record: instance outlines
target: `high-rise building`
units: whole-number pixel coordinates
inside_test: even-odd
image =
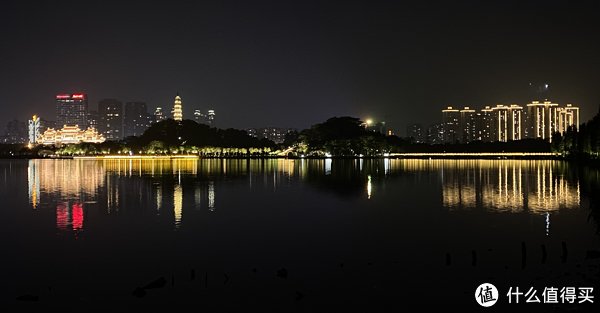
[[[93,129],[98,129],[100,123],[98,111],[90,110],[87,115],[88,127],[95,128]]]
[[[177,121],[182,121],[183,119],[182,102],[181,98],[178,93],[175,99],[173,107],[172,112],[171,111],[174,120]]]
[[[5,135],[5,143],[10,143],[15,144],[20,143],[24,143],[28,142],[28,132],[26,123],[15,119],[7,123]]]
[[[207,114],[208,124],[209,126],[214,127],[215,127],[215,111],[213,109],[209,109]]]
[[[204,113],[199,109],[195,109],[194,112],[194,119],[197,123],[201,124],[205,124],[210,126],[213,127],[215,126],[215,111],[211,109],[206,112],[208,113]]]
[[[116,99],[104,99],[99,102],[98,107],[99,119],[100,121],[98,129],[103,136],[108,140],[119,140],[123,138],[123,107],[121,102]]]
[[[427,137],[426,139],[427,143],[432,144],[440,144],[444,143],[444,124],[442,123],[437,123],[429,126],[427,130]]]
[[[477,136],[476,125],[476,120],[477,114],[475,110],[469,107],[465,107],[459,111],[460,115],[459,125],[460,125],[459,131],[459,135],[458,137],[460,142],[464,143],[468,143],[472,141],[476,140]]]
[[[153,115],[154,115],[154,122],[159,122],[164,120],[167,118],[164,115],[161,107],[156,107],[156,108]]]
[[[407,137],[411,138],[414,143],[421,143],[425,142],[425,135],[421,124],[412,124],[407,127]]]
[[[124,137],[134,136],[138,136],[142,135],[145,130],[149,127],[149,120],[148,115],[147,106],[145,102],[128,102],[125,104],[124,121],[123,119],[124,129]]]
[[[558,104],[547,101],[541,103],[538,101],[532,101],[532,103],[527,104],[527,136],[530,138],[538,138],[551,140],[552,134],[559,131],[558,124]]]
[[[452,106],[448,106],[446,109],[442,110],[443,132],[443,139],[444,143],[454,143],[460,141],[460,112],[458,109],[454,109]]]
[[[522,137],[522,115],[523,107],[513,104],[509,106],[505,105],[498,105],[492,109],[491,130],[491,141],[499,141],[504,142],[514,140],[520,140]]]
[[[579,131],[579,107],[574,106],[571,104],[567,104],[566,107],[559,108],[558,113],[558,132],[562,133],[566,132],[570,126],[574,126],[576,131]]]
[[[249,136],[261,139],[265,138],[274,142],[278,144],[283,143],[287,134],[296,130],[288,128],[268,127],[263,128],[258,128],[246,129]]]
[[[491,141],[492,128],[493,110],[490,106],[484,106],[486,107],[479,112],[477,112],[476,119],[476,140],[487,142]]]
[[[193,114],[194,118],[195,121],[199,124],[207,124],[208,126],[208,118],[207,114],[202,113],[200,109],[195,109]]]
[[[31,144],[35,144],[40,136],[41,136],[41,122],[40,118],[36,115],[33,115],[32,120],[31,118],[28,122],[28,135],[29,141],[27,141]]]
[[[60,94],[56,95],[56,123],[61,127],[65,125],[76,125],[83,128],[88,126],[87,118],[88,108],[88,102],[87,95],[82,93],[78,93],[74,94]]]

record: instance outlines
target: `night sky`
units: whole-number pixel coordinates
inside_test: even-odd
[[[600,9],[592,1],[507,1],[431,2],[407,4],[402,1],[344,1],[340,2],[284,1],[186,1],[94,2],[81,1],[3,1],[0,5],[0,87],[1,127],[10,119],[27,120],[34,112],[54,121],[54,94],[81,91],[88,93],[92,110],[101,98],[117,98],[123,101],[145,100],[152,110],[158,105],[170,111],[176,91],[182,96],[185,115],[190,118],[194,108],[217,110],[217,126],[239,128],[269,126],[304,128],[333,116],[348,115],[385,121],[403,135],[407,124],[414,122],[431,123],[441,119],[440,109],[447,105],[479,107],[501,103],[526,104],[531,98],[529,83],[550,85],[550,99],[561,104],[571,102],[582,107],[582,122],[596,114],[600,101]]]

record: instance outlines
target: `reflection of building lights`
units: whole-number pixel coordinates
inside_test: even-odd
[[[556,161],[491,160],[431,160],[430,165],[445,169],[442,181],[443,205],[449,208],[469,208],[482,207],[501,212],[519,212],[526,210],[536,213],[545,213],[565,208],[575,208],[580,206],[579,183],[570,183],[561,175],[556,175],[557,168]],[[426,161],[414,160],[405,160],[409,164],[423,166]],[[533,179],[529,179],[527,175],[533,175]]]
[[[331,174],[332,160],[332,159],[327,158],[329,159],[325,159],[325,175],[329,175]]]
[[[215,192],[214,181],[210,181],[208,184],[208,208],[210,211],[214,211],[215,209]]]
[[[79,203],[73,203],[72,208],[72,229],[75,230],[81,230],[83,227],[84,216],[83,211],[83,204]]]
[[[182,216],[183,196],[182,187],[180,184],[176,184],[174,190],[174,194],[173,198],[174,204],[174,210],[175,228],[179,228],[180,224],[181,224]]]
[[[69,220],[68,203],[58,203],[56,207],[56,227],[61,230],[66,230],[68,223],[69,225]]]
[[[160,211],[160,210],[162,206],[162,184],[161,186],[160,184],[156,186],[156,208],[157,212]]]
[[[38,162],[35,160],[29,160],[28,165],[28,191],[29,195],[30,203],[35,210],[39,202],[40,190],[40,184],[39,169],[37,166]]]
[[[546,219],[546,236],[549,236],[550,226],[550,212],[546,212],[545,221]]]
[[[372,192],[372,188],[371,175],[368,175],[367,190],[368,199],[371,199]]]

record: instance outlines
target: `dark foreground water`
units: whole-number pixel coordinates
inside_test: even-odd
[[[100,311],[118,312],[152,310],[184,311],[184,306],[207,312],[349,312],[398,312],[416,304],[426,311],[437,305],[474,310],[480,308],[474,297],[476,287],[485,281],[494,284],[501,292],[498,304],[490,309],[526,311],[597,309],[599,304],[524,304],[507,304],[507,288],[519,286],[523,292],[534,286],[540,295],[545,287],[595,287],[593,294],[598,302],[599,261],[593,254],[599,248],[598,171],[558,161],[468,160],[379,160],[224,160],[166,161],[0,160],[1,302],[21,310]],[[137,287],[142,287],[164,276],[164,286],[131,295]],[[16,300],[24,295],[38,297],[36,301]]]

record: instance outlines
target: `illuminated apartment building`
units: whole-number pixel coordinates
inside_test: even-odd
[[[499,141],[504,142],[514,140],[520,140],[522,137],[522,114],[523,108],[515,104],[509,105],[498,105],[492,108],[492,115],[490,129],[491,127],[491,132],[490,141]]]
[[[566,132],[569,126],[575,126],[575,130],[578,131],[579,129],[579,107],[574,106],[571,104],[567,104],[566,107],[558,108],[558,131],[562,133]]]
[[[460,110],[460,124],[459,137],[459,141],[463,143],[467,143],[476,140],[477,136],[476,125],[476,120],[477,114],[475,110],[468,107],[464,107],[464,109]]]
[[[442,110],[443,134],[443,143],[457,143],[460,139],[460,112],[458,109],[454,109],[452,106],[448,106],[447,109]]]
[[[538,101],[534,101],[531,103],[527,104],[527,137],[532,138],[538,138],[550,140],[553,133],[559,131],[558,124],[558,113],[559,109],[558,104],[547,101],[541,103]]]

